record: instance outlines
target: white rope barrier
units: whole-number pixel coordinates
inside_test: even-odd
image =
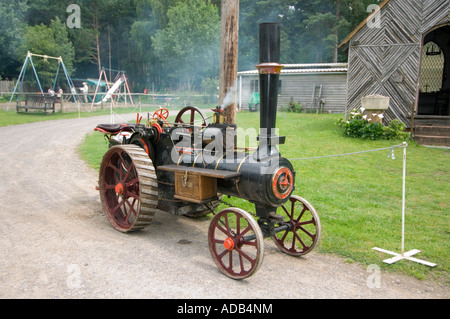
[[[304,158],[289,159],[291,161],[310,160],[327,158],[347,156],[380,151],[390,150],[389,158],[395,159],[394,150],[398,148],[403,148],[403,174],[402,197],[402,225],[401,236],[402,234],[401,243],[401,254],[397,253],[387,250],[381,248],[375,247],[372,249],[380,252],[389,254],[395,256],[385,260],[383,262],[388,264],[392,264],[403,259],[404,259],[418,263],[431,267],[435,267],[436,264],[426,261],[411,257],[421,252],[416,249],[406,252],[404,251],[405,233],[405,219],[406,197],[406,152],[408,145],[406,142],[402,143],[402,144],[386,148],[383,148],[365,151],[356,152],[334,155],[323,156]]]
[[[398,145],[390,147],[371,150],[363,151],[348,153],[333,155],[322,156],[314,157],[302,158],[288,159],[291,161],[311,160],[315,159],[319,159],[337,157],[348,156],[366,153],[382,151],[389,150],[391,151],[388,157],[394,159],[395,159],[394,149],[399,148],[406,148],[407,146],[406,141],[405,143]]]

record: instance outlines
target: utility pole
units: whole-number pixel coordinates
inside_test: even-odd
[[[219,88],[219,104],[224,110],[225,122],[229,124],[236,124],[236,109],[237,99],[236,95],[237,89],[238,52],[239,26],[239,0],[221,0],[221,38],[220,61]]]

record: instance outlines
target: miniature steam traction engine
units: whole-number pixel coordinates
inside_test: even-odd
[[[195,107],[187,107],[180,111],[173,123],[167,123],[169,111],[162,108],[153,114],[153,118],[147,117],[147,123],[141,124],[142,118],[138,118],[136,124],[100,125],[95,129],[105,134],[109,139],[111,147],[104,156],[99,175],[99,191],[104,211],[114,228],[122,232],[129,232],[139,230],[150,224],[155,213],[162,211],[177,215],[193,217],[214,213],[208,233],[209,249],[214,262],[225,275],[234,279],[244,279],[254,274],[262,263],[264,252],[264,238],[271,237],[277,247],[285,253],[295,256],[307,254],[315,247],[320,237],[320,220],[314,208],[305,199],[293,195],[295,187],[295,172],[291,163],[280,155],[276,145],[284,143],[284,137],[275,136],[276,115],[279,75],[282,68],[280,64],[280,25],[267,23],[260,26],[260,63],[257,67],[260,74],[260,126],[259,147],[253,154],[238,151],[236,144],[236,126],[222,123],[223,117],[220,108],[214,109],[214,120],[211,124],[203,112]],[[254,204],[256,216],[234,206],[214,214],[224,195],[242,198]]]

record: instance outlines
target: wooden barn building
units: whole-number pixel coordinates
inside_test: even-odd
[[[320,64],[289,64],[285,65],[280,75],[278,103],[278,107],[288,106],[292,102],[302,105],[304,111],[327,113],[344,113],[346,105],[347,79],[347,63],[322,63]],[[259,92],[259,75],[257,69],[250,71],[238,72],[238,84],[239,88],[238,92],[239,104],[239,109],[248,109],[251,95]]]
[[[450,0],[384,0],[373,13],[354,30],[339,47],[348,53],[348,92],[346,110],[347,115],[352,109],[361,107],[361,97],[375,94],[390,97],[390,105],[385,114],[386,120],[398,119],[414,130],[416,139],[419,143],[450,146],[450,9]]]

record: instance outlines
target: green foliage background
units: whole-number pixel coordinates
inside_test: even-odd
[[[220,47],[220,12],[221,0],[81,0],[73,1],[26,0],[2,0],[0,4],[0,77],[12,79],[17,78],[28,49],[34,53],[62,57],[73,78],[97,78],[101,67],[127,71],[134,92],[142,92],[144,88],[153,88],[157,91],[200,90],[204,78],[218,78],[218,58]],[[376,0],[240,0],[239,71],[253,69],[258,61],[258,25],[263,22],[280,22],[282,26],[282,63],[337,62],[345,61],[346,57],[336,47],[368,14],[367,5],[380,2]],[[73,12],[67,12],[67,7],[74,3],[80,6],[81,28],[68,29],[66,21]],[[56,66],[43,62],[37,67],[44,72],[44,81],[48,81]]]

